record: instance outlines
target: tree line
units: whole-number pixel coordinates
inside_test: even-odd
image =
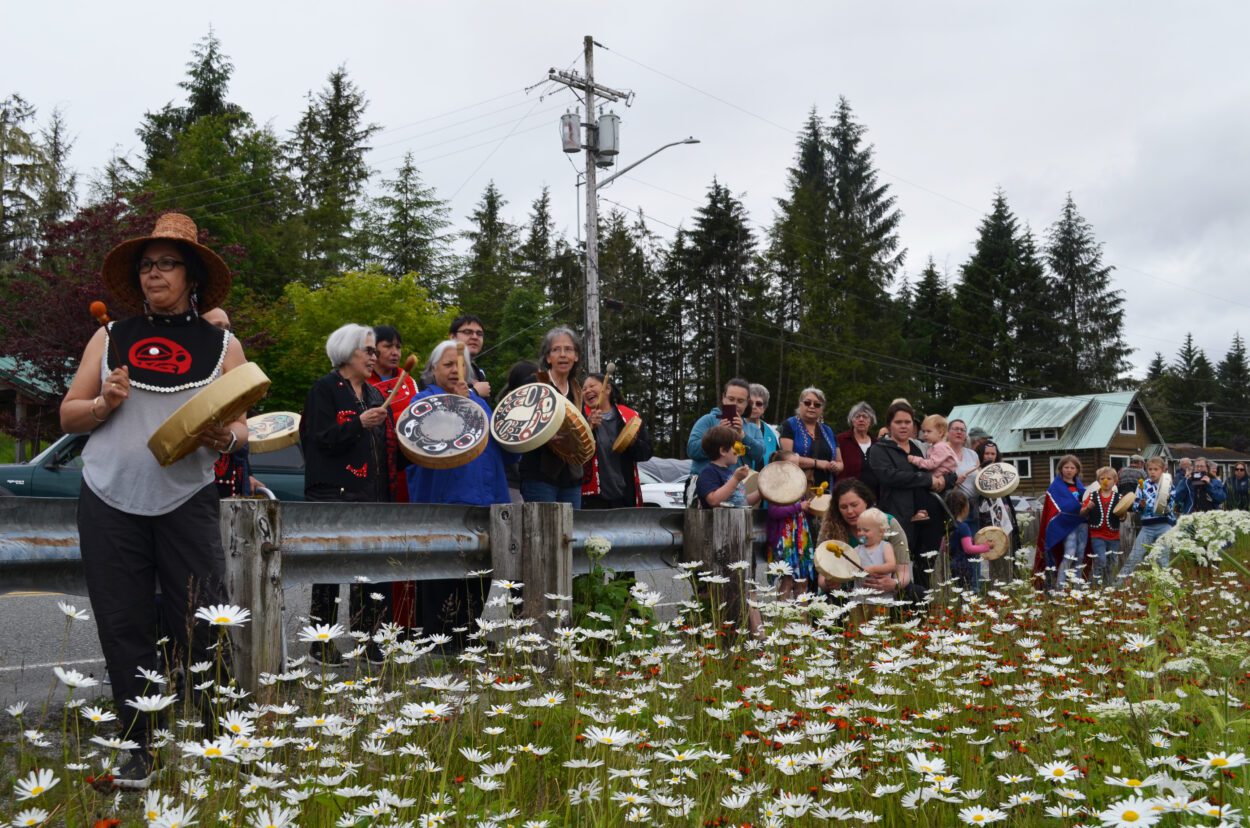
[[[397,324],[409,349],[425,354],[459,310],[480,315],[487,333],[486,368],[498,388],[514,360],[534,357],[543,332],[555,324],[582,326],[582,249],[555,229],[547,189],[533,196],[524,222],[509,222],[505,195],[490,181],[470,215],[459,223],[408,153],[390,173],[370,169],[367,156],[381,126],[368,119],[369,100],[342,65],[332,70],[288,133],[280,133],[228,100],[233,64],[212,31],[194,46],[181,87],[186,97],[146,113],[138,127],[142,158],[114,157],[94,175],[81,204],[65,118],[56,112],[39,128],[35,108],[14,94],[0,106],[0,353],[26,359],[62,388],[94,325],[84,308],[102,293],[97,270],[105,252],[120,239],[146,233],[158,213],[174,209],[190,214],[237,273],[228,308],[249,353],[275,380],[267,408],[299,408],[308,385],[327,368],[321,347],[328,332],[345,321]],[[603,355],[618,365],[618,384],[654,428],[658,453],[679,455],[692,421],[714,404],[724,380],[743,375],[772,389],[771,422],[788,417],[802,387],[823,388],[831,421],[861,398],[883,409],[891,398],[904,395],[924,411],[946,411],[955,404],[1026,396],[1099,392],[1129,387],[1123,304],[1093,229],[1069,195],[1040,236],[1016,216],[1000,189],[977,228],[973,254],[953,273],[941,272],[930,257],[913,282],[905,278],[899,200],[878,174],[866,129],[843,97],[826,117],[813,107],[804,120],[772,217],[756,226],[729,182],[715,177],[687,222],[660,233],[642,212],[617,204],[602,213],[600,235]],[[1218,402],[1212,412],[1245,412],[1223,378],[1249,374],[1240,336],[1216,372],[1190,341],[1174,365],[1157,356],[1143,387],[1169,439],[1188,436],[1192,395]],[[1222,440],[1241,434],[1240,420],[1226,419]]]

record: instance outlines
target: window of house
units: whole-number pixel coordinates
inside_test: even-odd
[[[1031,463],[1031,459],[1027,457],[1004,457],[1003,462],[1009,463],[1015,467],[1021,478],[1032,478]]]
[[[1129,412],[1124,415],[1119,428],[1120,433],[1127,434],[1137,434],[1137,425],[1135,412]]]
[[[1109,456],[1109,465],[1118,471],[1128,466],[1129,464],[1129,456],[1113,454]]]
[[[1046,428],[1042,429],[1031,429],[1025,431],[1025,442],[1056,441],[1059,437],[1058,429],[1052,428]]]

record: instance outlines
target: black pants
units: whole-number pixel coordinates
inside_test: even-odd
[[[152,720],[149,714],[140,714],[124,702],[159,690],[138,674],[138,668],[157,669],[157,612],[169,641],[165,648],[171,654],[170,665],[213,659],[217,657],[207,649],[218,637],[207,622],[194,620],[195,609],[226,602],[225,563],[219,528],[219,498],[212,482],[172,512],[156,516],[131,515],[109,506],[84,484],[81,489],[77,511],[81,554],[88,590],[123,734],[146,745]],[[158,607],[154,586],[158,581],[163,595]],[[229,668],[228,650],[221,654]]]

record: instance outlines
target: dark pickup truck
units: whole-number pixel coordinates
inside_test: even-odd
[[[80,490],[83,463],[81,453],[90,435],[67,433],[28,463],[0,465],[0,497],[9,496],[77,498]],[[252,474],[280,500],[303,501],[304,481],[304,461],[299,443],[277,451],[251,456]]]

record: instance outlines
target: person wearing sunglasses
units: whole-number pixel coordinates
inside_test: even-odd
[[[752,458],[751,465],[756,471],[760,471],[767,461],[780,447],[780,436],[776,429],[764,420],[770,398],[770,391],[760,383],[751,383],[749,387],[749,409],[745,421],[759,429],[763,443],[763,452],[761,457]]]
[[[380,392],[369,382],[378,356],[374,330],[361,324],[347,324],[334,331],[327,340],[325,351],[333,369],[314,383],[308,393],[300,426],[300,436],[305,462],[305,499],[310,501],[373,502],[390,501],[390,482],[405,460],[397,450],[393,418]],[[368,592],[384,595],[382,602],[368,597],[362,584],[352,584],[350,592],[350,629],[373,633],[385,618],[391,592],[391,584],[370,584]],[[332,624],[337,619],[338,584],[314,584],[310,612],[315,623]],[[328,666],[341,663],[341,657],[332,641],[313,643],[309,657]],[[365,647],[368,660],[376,665],[383,660],[378,644],[370,640]]]
[[[810,386],[801,392],[796,413],[781,424],[779,445],[783,450],[792,451],[799,455],[798,464],[806,471],[810,484],[816,487],[826,482],[830,489],[843,467],[838,455],[836,438],[831,428],[823,421],[824,409],[826,401],[824,393],[819,389]]]

